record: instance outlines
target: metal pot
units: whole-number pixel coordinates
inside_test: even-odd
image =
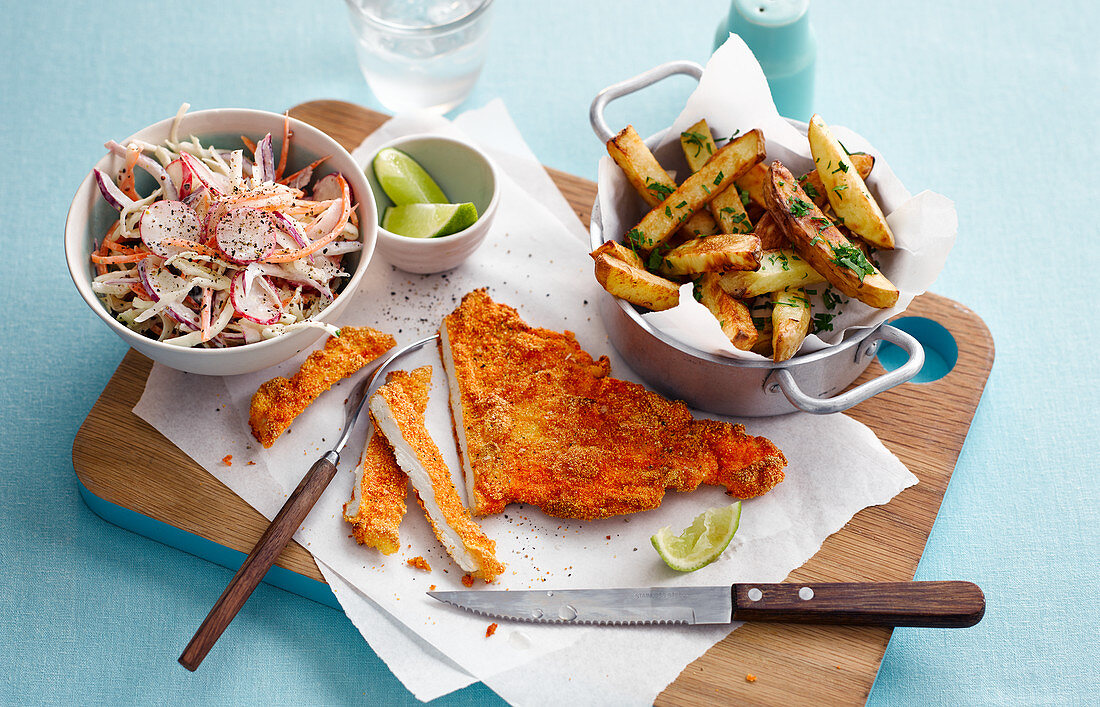
[[[782,362],[740,360],[712,355],[681,343],[650,326],[632,304],[604,292],[598,305],[611,343],[640,377],[665,395],[683,400],[693,407],[714,413],[743,417],[765,417],[798,411],[825,414],[843,411],[875,395],[913,378],[924,364],[924,350],[918,341],[907,333],[888,324],[858,332],[836,345]],[[614,135],[603,116],[607,103],[678,73],[700,78],[704,69],[691,61],[669,62],[601,91],[591,103],[590,120],[597,137],[604,143]],[[842,393],[868,367],[883,340],[905,349],[909,359],[904,365]],[[602,230],[602,218],[598,198],[593,208],[590,227],[592,249],[609,239]],[[661,137],[656,136],[648,141],[652,148]],[[612,239],[621,234],[609,234]]]

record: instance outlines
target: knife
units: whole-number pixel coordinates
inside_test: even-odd
[[[660,624],[719,624],[741,621],[954,628],[970,627],[981,621],[986,604],[980,587],[964,580],[883,583],[751,583],[717,586],[505,591],[432,591],[427,594],[438,600],[487,617],[537,623],[619,625]]]

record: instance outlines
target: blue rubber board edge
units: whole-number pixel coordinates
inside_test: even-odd
[[[93,512],[108,522],[122,528],[230,569],[236,571],[246,558],[246,554],[106,500],[96,495],[77,478],[78,490],[84,501]],[[273,566],[264,577],[265,583],[302,596],[335,609],[341,608],[335,596],[327,584],[279,566]]]

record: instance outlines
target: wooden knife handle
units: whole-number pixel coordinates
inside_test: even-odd
[[[312,466],[255,545],[213,607],[179,658],[179,663],[191,671],[195,671],[202,661],[289,542],[336,473],[339,455],[331,450]]]
[[[956,628],[974,626],[984,616],[985,602],[981,589],[973,583],[960,581],[928,581],[923,582],[873,583],[817,583],[733,584],[734,620],[803,623]]]

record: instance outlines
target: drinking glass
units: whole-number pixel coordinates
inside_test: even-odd
[[[385,107],[394,112],[422,109],[443,113],[459,105],[469,94],[481,71],[485,57],[492,0],[346,0],[356,41],[360,67],[372,92]]]

